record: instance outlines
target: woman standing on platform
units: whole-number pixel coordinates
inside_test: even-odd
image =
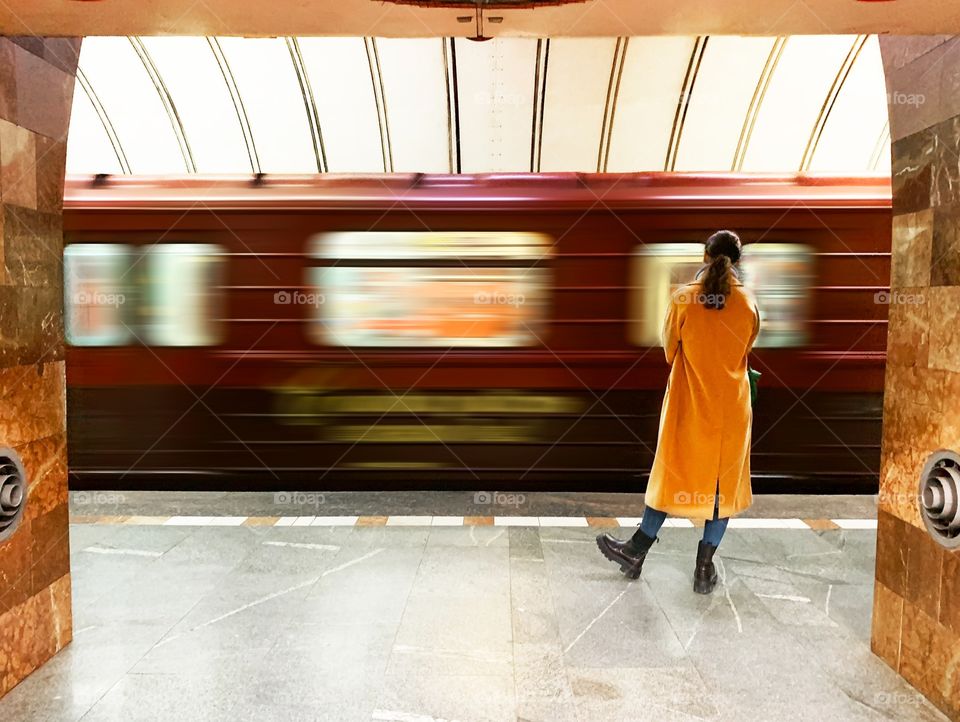
[[[646,506],[640,527],[630,540],[622,542],[608,534],[597,536],[597,543],[604,556],[620,565],[627,577],[638,578],[646,556],[668,514],[705,520],[704,533],[698,548],[693,590],[704,595],[713,591],[718,577],[712,559],[725,531],[730,516],[746,509],[752,502],[749,462],[752,414],[747,359],[761,326],[756,304],[740,283],[738,264],[743,246],[735,232],[720,230],[709,237],[705,245],[704,265],[693,282],[678,289],[672,297],[662,334],[665,355],[671,369],[661,414],[657,448],[645,498]]]

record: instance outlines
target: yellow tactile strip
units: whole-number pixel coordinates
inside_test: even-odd
[[[837,523],[829,519],[805,519],[803,520],[812,530],[833,530],[841,528]]]
[[[126,517],[122,523],[132,525],[161,525],[166,523],[171,517],[167,516],[147,516],[138,515]]]
[[[409,516],[391,517],[383,515],[314,517],[310,516],[287,517],[265,516],[232,517],[214,516],[85,515],[73,515],[70,520],[72,524],[99,524],[195,526],[347,526],[369,527],[395,525],[390,519],[395,519],[404,526],[457,526],[449,522],[460,517]],[[525,516],[521,517],[463,516],[461,526],[488,526],[499,525],[581,527],[607,528],[636,526],[640,519],[629,517],[598,517],[594,516],[550,517]],[[863,530],[875,528],[877,521],[870,519],[789,519],[736,518],[731,521],[731,528],[778,529],[802,529],[820,531],[851,529]],[[673,527],[703,528],[703,520],[668,519]]]

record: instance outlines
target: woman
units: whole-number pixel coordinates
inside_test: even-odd
[[[752,415],[747,360],[761,324],[756,304],[743,287],[737,271],[742,248],[737,234],[723,229],[710,236],[705,245],[704,266],[693,281],[673,294],[662,334],[665,356],[671,368],[661,415],[657,449],[645,498],[646,506],[640,527],[630,540],[622,542],[605,533],[596,538],[603,556],[618,563],[628,578],[638,578],[646,556],[668,514],[705,520],[704,533],[698,548],[693,590],[704,595],[714,591],[718,577],[712,559],[725,531],[729,517],[749,507],[752,501],[749,460]]]

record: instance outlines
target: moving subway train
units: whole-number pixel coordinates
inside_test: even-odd
[[[642,490],[652,460],[666,375],[657,333],[671,288],[690,279],[700,264],[702,240],[716,228],[734,228],[747,244],[743,272],[761,307],[765,325],[751,364],[764,373],[754,421],[754,488],[759,491],[867,491],[877,488],[890,252],[890,179],[659,174],[626,175],[401,176],[229,179],[75,178],[68,180],[64,215],[68,402],[71,482],[75,488],[264,489],[453,488]]]

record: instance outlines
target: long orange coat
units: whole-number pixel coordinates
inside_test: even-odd
[[[672,297],[662,333],[665,354],[671,370],[662,409],[657,448],[645,499],[648,506],[673,515],[702,519],[713,519],[716,490],[719,483],[719,518],[729,517],[749,507],[752,502],[750,478],[750,453],[752,412],[746,361],[761,326],[756,303],[731,273],[731,291],[722,310],[707,309],[697,298],[701,293],[700,283],[696,281],[677,290]]]

